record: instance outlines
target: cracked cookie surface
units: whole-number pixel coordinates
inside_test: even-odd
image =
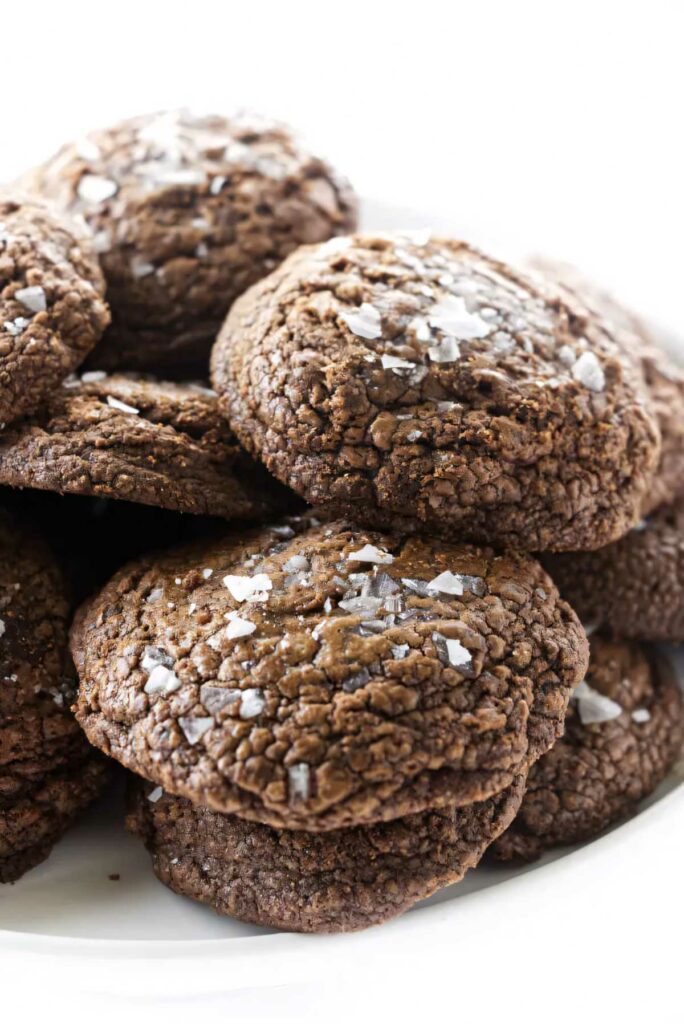
[[[498,795],[465,807],[427,811],[376,825],[355,827],[317,834],[280,830],[196,806],[184,798],[159,793],[140,780],[131,781],[131,806],[126,825],[143,839],[150,853],[156,875],[174,891],[211,905],[216,911],[252,923],[301,932],[345,932],[376,925],[395,917],[442,887],[460,881],[468,870],[476,866],[486,848],[512,822],[524,793],[524,775]]]
[[[218,409],[215,394],[199,385],[167,383],[131,376],[93,371],[62,385],[44,408],[0,433],[0,484],[125,500],[183,512],[232,518],[260,517],[283,503],[282,488],[241,449]]]
[[[98,341],[109,322],[108,308],[104,300],[104,280],[87,232],[42,203],[0,191],[0,423],[4,424],[36,409],[83,360]]]
[[[175,376],[206,372],[209,350],[230,304],[243,290],[268,273],[299,244],[316,242],[355,228],[356,202],[349,185],[323,161],[305,152],[284,126],[248,115],[197,117],[183,110],[136,117],[107,128],[63,149],[22,181],[21,186],[53,199],[69,212],[81,214],[92,228],[108,286],[113,322],[90,364],[105,369],[143,369]]]
[[[343,522],[309,526],[307,520],[291,520],[272,527],[226,534],[225,538],[132,562],[78,611],[72,631],[72,650],[80,678],[77,717],[93,744],[170,792],[217,810],[279,827],[319,831],[394,818],[430,807],[467,804],[501,791],[560,735],[569,693],[586,669],[587,647],[583,629],[537,562],[530,558],[420,538],[371,533]]]
[[[517,272],[457,241],[354,237],[301,249],[234,303],[212,354],[212,380],[237,437],[279,478],[317,507],[375,525],[401,526],[528,550],[597,548],[623,533],[636,520],[659,455],[660,441],[639,365],[627,357],[607,325],[568,293]]]
[[[75,689],[74,671],[68,654],[67,633],[70,609],[64,581],[51,554],[36,535],[18,527],[6,513],[0,511],[0,881],[12,881],[44,857],[75,815],[98,793],[109,777],[110,768],[89,744],[68,708]]]
[[[596,551],[545,555],[542,560],[564,596],[573,606],[584,623],[597,627],[617,637],[646,641],[678,643],[684,642],[684,499],[680,498],[671,505],[660,508],[619,540]]]
[[[595,314],[609,322],[617,341],[630,358],[640,361],[652,409],[661,432],[661,455],[655,474],[642,503],[642,512],[646,514],[664,504],[669,503],[684,492],[684,368],[672,358],[665,342],[638,317],[619,303],[610,295],[585,278],[573,267],[560,263],[538,260],[532,266],[576,295]]]
[[[590,666],[586,679],[571,698],[564,735],[530,770],[525,797],[514,823],[491,849],[499,859],[534,859],[547,848],[587,840],[634,812],[639,801],[652,792],[663,779],[681,751],[684,734],[684,712],[681,693],[670,668],[655,651],[632,642],[614,642],[592,634]]]

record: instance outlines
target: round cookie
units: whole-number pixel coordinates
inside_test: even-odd
[[[103,758],[91,748],[68,708],[74,694],[75,682],[67,644],[69,608],[64,582],[53,559],[38,537],[19,529],[4,512],[0,517],[0,881],[12,881],[44,857],[77,813],[104,787],[111,770]]]
[[[684,643],[684,499],[680,498],[674,504],[660,508],[619,540],[596,551],[545,555],[542,560],[563,595],[576,610],[582,621],[620,638],[646,641]]]
[[[212,354],[212,379],[236,435],[276,476],[323,511],[352,516],[371,525],[397,526],[531,550],[596,548],[619,536],[635,521],[659,456],[659,436],[638,365],[627,357],[607,325],[572,297],[540,279],[535,281],[457,241],[417,241],[399,236],[392,238],[355,237],[301,249],[234,303]]]
[[[283,504],[281,489],[240,447],[220,413],[214,393],[195,384],[176,384],[94,371],[63,384],[40,411],[0,433],[0,484],[111,498],[152,505],[183,512],[234,518],[258,517]]]
[[[127,826],[146,842],[158,878],[176,892],[210,905],[218,912],[252,923],[302,932],[347,932],[379,924],[396,916],[444,886],[460,881],[469,869],[476,866],[488,845],[502,833],[513,819],[523,797],[525,778],[520,775],[509,788],[486,801],[462,807],[427,811],[384,823],[319,833],[284,831],[208,810],[134,780]]]
[[[104,281],[91,243],[86,233],[40,202],[0,192],[0,424],[4,424],[36,409],[83,360],[98,341],[109,322],[109,313],[104,298]]]
[[[546,848],[587,840],[634,812],[639,801],[652,792],[665,776],[680,753],[684,736],[684,710],[680,691],[670,669],[655,651],[631,642],[614,642],[592,635],[590,664],[587,680],[578,687],[570,702],[564,736],[530,770],[527,789],[521,808],[513,824],[491,849],[499,859],[535,859]]]
[[[684,492],[684,371],[670,356],[673,346],[661,341],[636,315],[623,307],[609,295],[584,278],[574,267],[560,263],[538,260],[532,266],[580,298],[587,307],[610,324],[616,338],[630,358],[639,358],[650,399],[650,403],[661,431],[661,454],[657,470],[642,503],[642,513],[646,514],[663,504],[669,503]]]
[[[198,804],[277,827],[322,831],[390,819],[437,806],[463,806],[501,791],[561,734],[568,695],[585,670],[588,646],[582,628],[537,562],[529,558],[431,540],[370,533],[342,522],[309,526],[302,520],[240,533],[130,563],[78,612],[72,630],[72,650],[81,682],[76,714],[91,742],[135,772]]]
[[[355,228],[357,203],[349,186],[323,161],[306,153],[284,126],[248,115],[197,117],[184,110],[135,117],[88,136],[85,140],[67,146],[27,177],[22,186],[52,199],[71,213],[81,214],[92,228],[107,282],[114,322],[90,364],[105,369],[145,369],[177,377],[206,372],[209,351],[224,316],[237,295],[265,275],[299,244],[320,241]]]

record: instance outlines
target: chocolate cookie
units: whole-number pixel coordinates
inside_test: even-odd
[[[546,555],[542,560],[565,598],[571,603],[583,621],[620,638],[677,643],[684,642],[684,498],[671,505],[661,508],[616,542],[596,551]]]
[[[181,377],[190,371],[205,374],[210,347],[230,305],[241,292],[265,275],[300,244],[319,241],[355,228],[356,202],[350,187],[327,164],[303,151],[284,126],[246,115],[197,117],[184,110],[138,117],[113,126],[65,148],[28,176],[23,186],[53,199],[70,212],[81,214],[92,228],[107,282],[114,323],[90,363],[103,369],[145,369]]]
[[[347,932],[378,924],[398,915],[444,886],[457,882],[478,863],[486,848],[512,822],[524,794],[524,776],[519,776],[509,788],[485,801],[462,807],[428,811],[371,826],[341,829],[319,834],[280,830],[196,806],[184,798],[172,796],[137,779],[132,784],[132,806],[126,822],[130,830],[140,835],[151,853],[155,874],[174,891],[213,906],[216,911],[252,923],[302,932]]]
[[[76,814],[101,790],[111,772],[104,759],[91,748],[68,708],[76,686],[67,646],[69,607],[63,579],[52,557],[38,537],[19,529],[5,513],[0,515],[0,881],[12,881],[48,854],[50,848]]]
[[[184,512],[234,518],[259,517],[283,501],[279,486],[242,451],[220,413],[214,393],[198,385],[168,383],[94,371],[64,384],[41,410],[0,433],[0,484],[127,500]]]
[[[646,403],[645,385],[638,364],[629,360],[607,324],[572,297],[539,279],[535,282],[459,242],[439,240],[420,242],[397,236],[393,239],[358,237],[301,249],[234,304],[212,354],[213,383],[237,436],[276,476],[321,510],[353,516],[364,522],[416,529],[530,550],[596,548],[622,534],[636,519],[659,455],[658,427]]]
[[[132,562],[78,612],[72,631],[72,649],[81,681],[76,715],[93,743],[134,771],[199,804],[274,826],[320,831],[390,819],[437,806],[463,806],[501,791],[561,734],[568,695],[585,670],[587,647],[583,629],[539,565],[528,557],[422,539],[370,533],[342,522],[310,527],[303,521],[226,535],[223,539]]]
[[[492,848],[498,859],[534,859],[546,848],[587,840],[633,812],[639,801],[652,792],[667,774],[681,750],[684,733],[684,712],[681,694],[669,668],[654,651],[634,643],[612,641],[592,635],[590,664],[587,679],[577,688],[570,703],[564,736],[530,770],[526,795],[514,823]]]
[[[86,233],[40,202],[0,193],[0,425],[36,409],[85,358],[101,336],[110,320],[104,298],[104,281],[91,243]]]
[[[34,866],[46,859],[52,848],[78,815],[104,790],[112,776],[112,766],[101,756],[93,754],[67,770],[62,770],[45,774],[28,793],[6,805],[0,799],[0,883],[14,882]]]
[[[617,340],[629,357],[640,360],[652,407],[661,431],[661,453],[658,468],[642,504],[644,514],[672,500],[684,492],[684,370],[670,358],[667,346],[634,314],[623,307],[609,295],[584,278],[575,268],[564,264],[538,260],[532,266],[580,298],[593,313],[604,318],[611,326]]]

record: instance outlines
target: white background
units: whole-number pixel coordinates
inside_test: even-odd
[[[0,7],[1,134],[0,181],[48,155],[67,138],[137,112],[179,105],[219,112],[241,105],[290,121],[310,144],[346,172],[361,193],[445,216],[474,240],[505,250],[546,252],[579,263],[641,310],[671,329],[684,331],[682,242],[684,218],[682,19],[680,2],[448,2],[249,2],[56,2],[9,5]],[[441,931],[438,946],[419,939],[412,958],[405,948],[395,970],[384,961],[374,979],[359,945],[330,945],[330,1002],[320,1001],[325,969],[310,945],[317,995],[309,994],[300,977],[296,993],[262,997],[258,979],[251,976],[242,1004],[230,1003],[235,1021],[338,1018],[347,1003],[356,1017],[377,1006],[380,983],[386,1019],[405,1019],[391,993],[399,991],[409,1019],[564,1021],[568,1010],[592,1022],[601,1014],[630,1019],[675,1020],[679,1014],[671,911],[682,904],[681,872],[664,853],[667,832],[661,829],[658,858],[641,830],[643,868],[625,879],[607,857],[600,862],[601,878],[564,872],[562,894],[549,883],[516,901],[489,903],[463,916],[478,952],[476,978],[460,971],[469,937]],[[107,1009],[96,996],[80,996],[76,977],[69,1013],[83,1008],[103,1020]],[[161,1019],[159,1002],[150,996],[124,1011],[130,1019]],[[19,957],[11,969],[15,986],[25,969],[34,980],[44,969]],[[192,1017],[202,1001],[199,994],[174,1001],[174,1011]],[[35,1005],[51,1002],[49,988],[25,980]],[[112,985],[125,998],[126,972],[116,970]],[[444,1003],[445,979],[454,976],[449,1003]],[[207,995],[213,1011],[225,1004]],[[9,973],[0,986],[7,998]]]
[[[315,150],[331,157],[365,195],[450,212],[475,239],[540,251],[578,262],[670,327],[683,323],[681,242],[684,232],[682,5],[679,0],[502,2],[330,0],[311,2],[112,1],[106,3],[3,3],[0,18],[0,74],[3,85],[0,179],[51,153],[63,140],[126,115],[180,104],[217,111],[245,105],[292,122]]]

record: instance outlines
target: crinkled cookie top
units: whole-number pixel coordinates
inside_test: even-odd
[[[398,817],[427,807],[464,804],[496,794],[560,735],[569,693],[586,668],[587,649],[583,629],[539,565],[530,558],[440,542],[367,532],[342,522],[310,526],[299,519],[132,562],[79,611],[71,642],[81,682],[77,716],[93,744],[169,791],[218,810],[281,827],[323,830]]]
[[[604,322],[572,296],[515,271],[460,242],[394,236],[341,238],[300,250],[234,304],[213,353],[213,383],[238,437],[279,477],[314,504],[373,523],[404,525],[531,549],[593,547],[606,543],[634,522],[659,455],[659,435],[638,361],[631,361]]]

